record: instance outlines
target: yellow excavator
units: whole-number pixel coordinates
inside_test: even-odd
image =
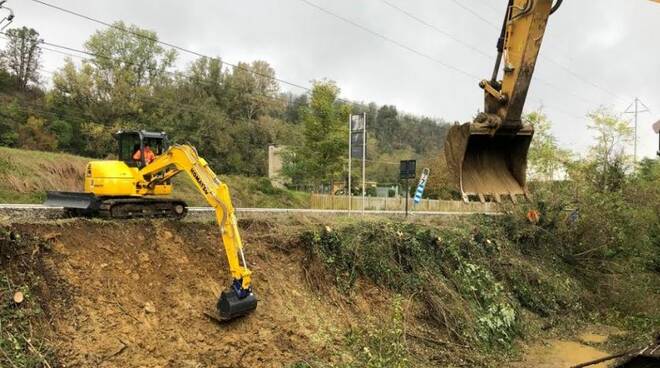
[[[99,216],[110,218],[149,218],[158,217],[181,218],[187,214],[186,202],[165,197],[172,192],[171,178],[182,172],[186,172],[215,213],[233,281],[229,287],[221,293],[217,305],[220,319],[227,320],[245,315],[256,309],[257,301],[251,286],[251,273],[246,264],[241,237],[238,230],[237,221],[227,185],[219,179],[204,159],[200,157],[194,147],[187,145],[169,145],[167,135],[162,132],[132,131],[120,131],[115,134],[118,144],[118,160],[102,160],[89,162],[85,170],[84,192],[48,192],[45,205],[61,207],[73,215]]]
[[[549,17],[561,6],[562,0],[509,0],[497,46],[498,53],[491,79],[482,81],[478,84],[485,92],[485,102],[484,111],[478,114],[472,123],[452,126],[447,135],[445,145],[445,155],[452,182],[460,191],[463,200],[467,201],[476,196],[482,202],[489,198],[500,203],[502,196],[509,197],[514,203],[518,195],[528,197],[526,182],[527,154],[534,132],[533,126],[522,122],[522,112]],[[503,74],[502,80],[497,80],[501,69]]]

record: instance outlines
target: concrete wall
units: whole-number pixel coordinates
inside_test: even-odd
[[[268,148],[268,176],[272,183],[279,186],[283,186],[285,181],[281,175],[282,164],[283,165],[281,154],[285,147],[281,146],[270,145]]]

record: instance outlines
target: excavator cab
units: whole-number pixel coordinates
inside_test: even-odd
[[[500,203],[501,197],[509,197],[515,204],[517,196],[521,195],[527,198],[526,178],[527,156],[534,131],[533,127],[522,120],[523,109],[549,17],[560,7],[562,0],[509,0],[497,46],[498,53],[492,75],[489,80],[483,80],[478,84],[484,91],[485,102],[483,112],[479,113],[472,122],[461,125],[455,125],[450,128],[445,141],[445,155],[451,179],[465,201],[475,197],[483,202],[488,198]]]
[[[151,150],[156,157],[165,152],[169,146],[168,135],[163,132],[149,132],[141,130],[139,131],[119,131],[113,135],[118,143],[118,159],[126,163],[128,166],[142,168],[147,166],[145,150]]]

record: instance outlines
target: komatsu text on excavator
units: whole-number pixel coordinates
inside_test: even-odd
[[[182,172],[186,172],[204,198],[214,210],[233,281],[229,288],[222,292],[217,304],[217,308],[221,319],[228,320],[247,314],[256,308],[258,302],[251,288],[251,273],[247,266],[243,251],[243,246],[228,188],[216,175],[203,158],[199,157],[195,148],[189,145],[169,145],[166,133],[139,131],[120,131],[114,135],[118,142],[118,160],[102,160],[89,162],[85,171],[84,192],[47,192],[46,205],[61,207],[75,215],[98,216],[113,218],[167,217],[180,218],[186,215],[187,209],[185,202],[164,197],[172,192],[171,178]]]
[[[485,102],[484,111],[478,114],[473,122],[451,127],[448,133],[445,144],[445,155],[452,180],[459,189],[464,200],[468,201],[470,197],[477,197],[481,202],[488,198],[499,202],[503,196],[509,197],[515,202],[518,195],[528,196],[526,180],[527,155],[534,131],[532,126],[522,121],[522,112],[549,17],[560,7],[562,0],[509,0],[497,45],[498,52],[492,77],[479,83],[485,94]],[[497,80],[501,69],[503,79]]]

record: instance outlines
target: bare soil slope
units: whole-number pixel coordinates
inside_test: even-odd
[[[39,257],[44,279],[39,292],[47,314],[58,358],[63,366],[102,367],[280,367],[310,357],[333,359],[325,347],[351,323],[355,311],[334,307],[332,301],[322,300],[305,285],[300,251],[288,248],[288,244],[277,244],[268,239],[269,229],[253,223],[244,232],[248,247],[249,262],[255,274],[254,285],[260,301],[257,311],[242,319],[228,323],[217,323],[204,314],[212,310],[222,288],[229,283],[225,260],[218,242],[218,232],[214,225],[164,222],[133,222],[120,224],[79,220],[54,224],[14,224],[12,230],[27,239],[36,237],[46,240],[43,246],[30,251],[32,257]],[[354,308],[375,309],[379,303],[357,302]]]

